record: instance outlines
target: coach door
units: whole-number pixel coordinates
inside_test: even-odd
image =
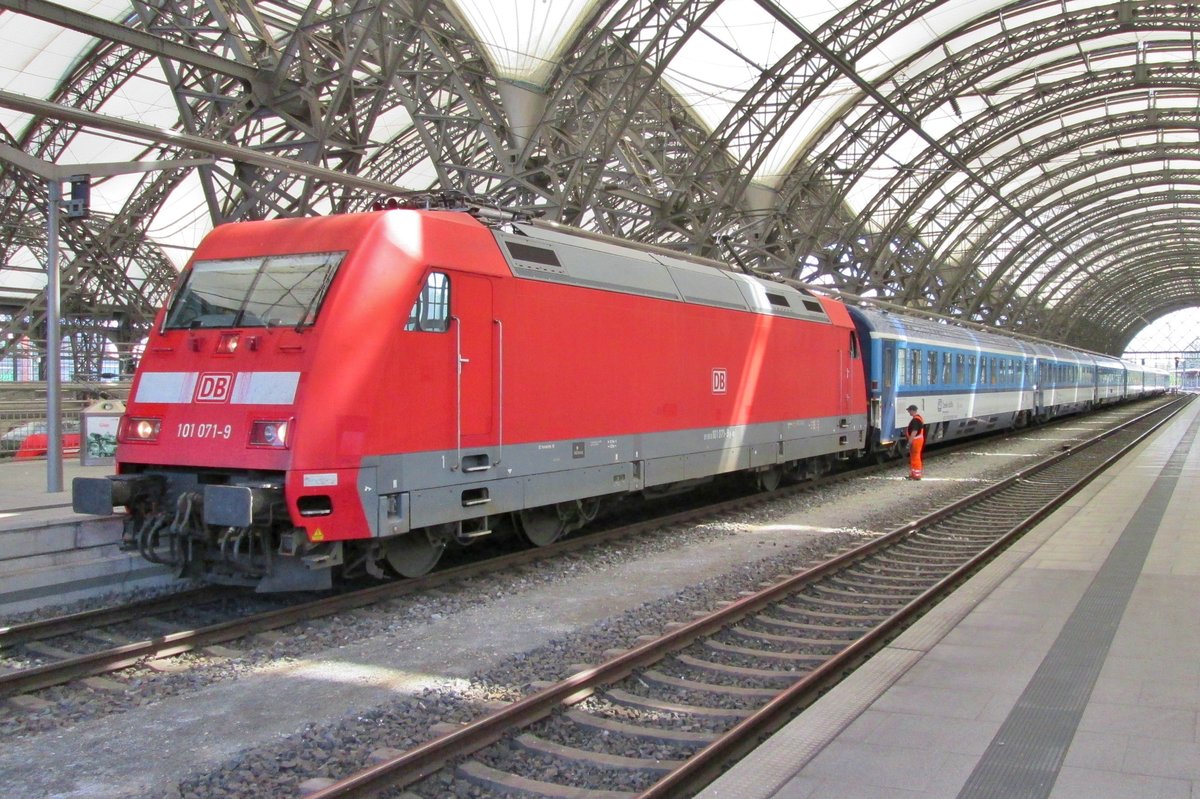
[[[500,379],[498,367],[502,329],[501,323],[493,318],[491,282],[487,279],[465,274],[451,274],[452,317],[456,346],[457,369],[456,392],[459,464],[464,471],[483,471],[498,462],[502,421],[499,415]]]

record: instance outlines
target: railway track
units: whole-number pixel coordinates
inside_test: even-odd
[[[415,579],[386,583],[315,599],[307,595],[257,595],[243,589],[209,587],[122,606],[0,628],[0,698],[14,696],[231,641],[488,574],[522,568],[539,561],[666,526],[685,523],[778,500],[834,482],[856,478],[875,471],[897,468],[895,461],[833,475],[778,490],[728,499],[568,538],[548,546],[530,549],[446,569]],[[941,449],[943,455],[978,443],[966,442]]]
[[[378,584],[329,596],[255,594],[247,589],[209,587],[144,601],[0,628],[0,699],[126,668],[150,660],[165,658],[346,611],[364,607],[489,574],[523,568],[540,561],[646,532],[772,501],[824,484],[833,478],[789,487],[770,494],[754,494],[725,500],[591,532],[543,546],[449,568],[419,578]],[[137,630],[155,629],[149,637],[136,636]]]
[[[434,779],[436,795],[459,791],[501,795],[577,796],[592,799],[680,797],[693,792],[797,713],[1009,544],[1102,472],[1182,407],[1180,402],[1153,411],[821,565],[787,577],[712,614],[686,624],[406,752],[378,758],[377,764],[305,795],[314,799],[370,796],[408,786],[425,796],[422,779]]]

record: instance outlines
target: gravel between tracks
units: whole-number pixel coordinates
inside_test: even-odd
[[[1025,438],[985,444],[929,462],[925,482],[908,482],[899,463],[885,475],[863,478],[699,526],[671,529],[553,562],[537,570],[474,580],[470,586],[409,598],[291,628],[284,635],[228,644],[244,652],[232,660],[192,655],[192,667],[176,673],[139,669],[122,674],[127,690],[54,689],[41,693],[52,705],[35,713],[0,709],[0,729],[8,744],[0,756],[0,782],[21,797],[295,797],[298,783],[313,776],[336,777],[363,766],[371,752],[382,747],[402,749],[436,736],[438,723],[457,723],[478,715],[490,701],[510,700],[530,691],[533,681],[566,677],[578,664],[598,661],[606,649],[628,647],[637,636],[657,631],[860,538],[884,533],[956,495],[965,493],[1099,427],[1093,416],[1057,429],[1035,431]],[[463,787],[457,783],[429,796],[449,796]]]

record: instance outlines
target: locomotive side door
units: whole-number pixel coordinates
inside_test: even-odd
[[[853,407],[852,391],[854,382],[851,371],[859,358],[858,345],[856,334],[851,330],[848,340],[848,346],[838,346],[838,387],[838,414],[843,415],[848,415]]]
[[[460,467],[466,472],[486,469],[499,458],[498,454],[482,450],[495,445],[500,427],[497,361],[501,323],[493,319],[492,286],[488,279],[466,274],[451,274],[452,317],[457,362],[456,409]]]

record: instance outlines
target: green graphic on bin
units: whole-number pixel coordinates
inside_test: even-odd
[[[116,450],[118,429],[121,416],[125,409],[124,403],[116,400],[101,400],[87,407],[81,414],[80,443],[80,452],[81,464],[85,466],[108,464],[114,461]]]

